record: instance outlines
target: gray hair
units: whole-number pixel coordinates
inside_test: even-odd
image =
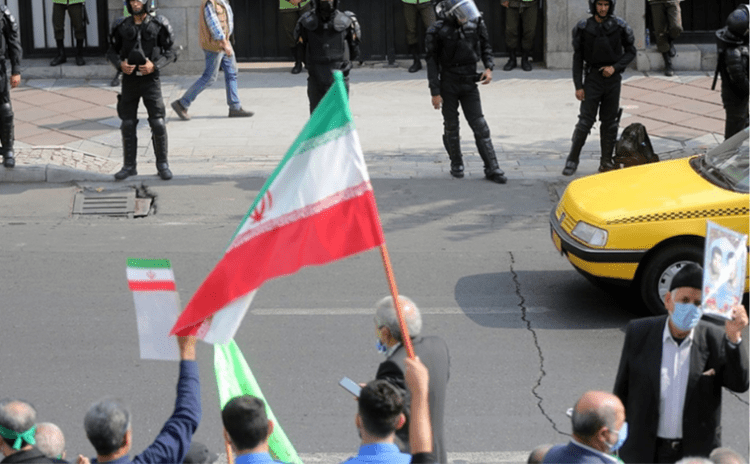
[[[706,458],[694,456],[688,456],[690,457],[685,457],[676,462],[676,464],[712,464],[714,463],[710,460]]]
[[[0,401],[0,426],[18,433],[26,432],[34,426],[36,421],[36,410],[31,404],[23,400],[11,399],[6,398]],[[11,447],[13,442],[0,437]]]
[[[402,342],[402,336],[392,296],[386,296],[375,304],[376,309],[375,322],[378,327],[387,327],[392,335],[397,341]],[[420,335],[422,327],[422,319],[419,309],[411,299],[403,295],[399,295],[399,300],[409,335],[413,338]]]
[[[120,401],[113,399],[103,399],[90,407],[84,418],[84,426],[87,437],[95,449],[98,455],[107,455],[111,454],[119,449],[123,446],[126,433],[130,427],[130,413],[126,407]]]
[[[46,456],[52,458],[62,458],[65,448],[65,441],[64,436],[61,430],[57,425],[47,422],[37,424],[36,435],[35,433],[36,447]]]
[[[747,464],[747,461],[738,453],[732,449],[727,447],[715,448],[710,454],[709,459],[715,464]]]
[[[573,410],[571,422],[572,424],[573,433],[581,437],[588,438],[593,437],[603,426],[613,430],[617,419],[617,414],[615,408],[609,404],[605,404],[595,409],[591,408],[583,411],[579,411],[578,403]]]

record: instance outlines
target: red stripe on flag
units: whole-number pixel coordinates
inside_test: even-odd
[[[304,266],[325,264],[380,245],[384,240],[372,191],[368,190],[362,195],[341,202],[317,214],[283,226],[259,235],[239,246],[228,251],[196,292],[172,329],[172,333],[183,336],[196,331],[202,321],[236,299],[259,287],[264,281],[280,276],[292,274]]]
[[[176,291],[175,281],[129,281],[129,287],[131,291]]]

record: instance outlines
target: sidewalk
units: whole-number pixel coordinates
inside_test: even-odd
[[[189,109],[191,121],[181,121],[170,108],[169,103],[179,97],[199,76],[163,77],[162,86],[167,112],[170,167],[176,176],[215,177],[264,177],[269,175],[293,141],[309,117],[305,74],[291,75],[283,64],[273,63],[277,67],[259,66],[265,69],[244,68],[238,77],[242,105],[256,114],[251,118],[229,119],[222,75],[211,88],[203,92]],[[11,93],[15,119],[17,165],[12,169],[0,168],[0,182],[61,182],[91,180],[110,180],[122,163],[120,132],[115,107],[118,88],[109,87],[109,79],[57,79],[29,79]],[[442,116],[431,107],[425,70],[411,75],[403,68],[374,64],[351,71],[351,105],[371,178],[449,178],[449,161],[442,145]],[[498,68],[490,85],[480,86],[484,113],[489,124],[500,165],[510,179],[567,178],[560,175],[578,113],[570,71],[536,70],[505,72]],[[621,104],[624,109],[621,128],[635,121],[645,124],[660,159],[683,157],[712,148],[723,140],[724,113],[718,91],[710,91],[712,78],[706,72],[682,72],[671,78],[628,71],[624,77]],[[138,179],[155,178],[156,170],[145,108],[141,105],[139,117]],[[469,126],[462,117],[461,128],[467,178],[483,178],[482,166]],[[598,123],[586,143],[577,176],[593,174],[599,165]]]

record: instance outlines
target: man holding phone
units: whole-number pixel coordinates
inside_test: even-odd
[[[464,167],[460,144],[458,110],[459,103],[473,132],[478,151],[484,163],[485,178],[491,181],[503,184],[507,182],[504,172],[499,168],[487,123],[483,116],[479,91],[476,82],[480,82],[485,85],[491,82],[494,63],[487,28],[473,0],[443,0],[436,5],[437,21],[428,29],[425,39],[428,78],[433,107],[437,110],[442,109],[444,124],[443,142],[451,162],[450,174],[456,178],[464,178]],[[476,63],[481,57],[485,70],[480,74],[476,72]],[[476,55],[479,50],[482,57]]]

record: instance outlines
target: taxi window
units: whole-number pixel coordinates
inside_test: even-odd
[[[746,193],[750,192],[750,146],[748,142],[748,129],[745,129],[713,149],[694,166],[704,177],[721,187],[740,192]]]

